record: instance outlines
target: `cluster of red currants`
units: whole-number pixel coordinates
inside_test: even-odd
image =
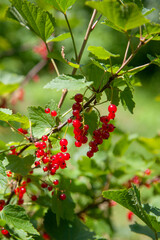
[[[26,192],[26,188],[29,182],[30,184],[31,180],[30,178],[27,178],[27,180],[22,182],[20,186],[16,188],[15,187],[14,193],[15,191],[15,195],[17,195],[18,199],[18,205],[22,205],[24,202],[24,198],[23,200],[24,195]]]
[[[25,135],[26,134],[28,134],[28,131],[27,130],[22,128],[18,128],[18,131]]]
[[[87,152],[87,156],[90,158],[93,157],[94,153],[96,153],[99,149],[98,150],[98,145],[102,144],[104,139],[105,140],[108,139],[110,135],[110,132],[113,132],[115,127],[114,126],[113,124],[109,123],[110,121],[111,120],[115,118],[115,114],[117,110],[117,109],[116,105],[112,104],[110,104],[108,108],[109,114],[106,116],[102,116],[100,117],[101,127],[95,130],[94,130],[93,134],[92,139],[89,143],[90,150]]]
[[[16,148],[13,144],[11,147],[10,145],[10,149],[11,153],[9,154],[14,155],[18,155],[18,151],[17,153]]]
[[[74,128],[74,136],[76,141],[75,142],[75,146],[77,147],[81,147],[83,143],[84,144],[87,143],[88,139],[86,135],[88,134],[88,132],[89,126],[83,124],[83,118],[81,114],[82,106],[83,99],[83,95],[79,93],[75,95],[74,98],[76,102],[72,105],[73,112],[72,113],[75,118],[72,122],[72,119],[68,119],[68,123],[70,123],[71,121]]]
[[[48,148],[47,147],[48,136],[47,135],[43,135],[42,138],[42,142],[35,142],[35,146],[38,150],[36,152],[36,157],[40,159],[34,162],[36,167],[40,167],[42,163],[46,165],[43,167],[43,171],[46,172],[51,173],[49,174],[54,175],[59,168],[63,169],[66,168],[66,161],[70,159],[70,154],[65,152],[67,151],[67,148],[68,143],[67,139],[61,139],[60,141],[61,151],[54,155],[51,155],[51,154],[50,150],[43,151]]]

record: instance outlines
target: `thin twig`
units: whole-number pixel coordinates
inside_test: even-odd
[[[94,10],[89,23],[84,39],[79,55],[77,57],[77,52],[75,43],[71,28],[70,29],[70,24],[69,24],[67,16],[65,15],[66,20],[71,34],[73,44],[76,58],[76,62],[79,64],[85,47],[88,40],[90,34],[93,29],[94,29],[101,17],[101,16],[98,18],[94,24],[93,23],[97,11],[95,10]],[[58,105],[59,107],[59,109],[62,105],[66,96],[68,91],[67,89],[63,89],[62,91],[62,95]],[[72,72],[72,75],[75,75],[77,70],[77,68],[74,68]]]
[[[63,89],[62,91],[62,95],[58,104],[58,108],[61,108],[62,105],[68,92],[68,89]]]
[[[90,34],[93,29],[95,28],[95,24],[93,24],[94,19],[96,15],[97,11],[95,8],[94,10],[90,20],[86,33],[81,47],[78,57],[77,63],[79,64],[84,50]],[[72,75],[76,75],[75,74],[77,70],[77,68],[74,68],[72,72]],[[94,26],[94,27],[92,30],[92,26]]]
[[[57,75],[58,77],[60,74],[58,68],[53,58],[50,58],[51,61],[53,65]],[[50,50],[47,44],[48,43],[45,43],[48,53],[50,53]]]
[[[129,38],[127,45],[124,57],[123,62],[123,64],[126,60],[129,48],[131,40]]]
[[[58,77],[60,74],[58,68],[53,58],[51,58],[51,61],[53,65],[57,75]]]
[[[66,13],[64,13],[65,19],[67,23],[69,31],[70,31],[71,36],[74,49],[76,62],[78,61],[78,56],[76,46],[75,41],[71,27],[67,16]]]

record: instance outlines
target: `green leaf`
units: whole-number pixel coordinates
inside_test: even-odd
[[[54,31],[54,19],[50,13],[46,11],[44,11],[40,8],[30,2],[26,0],[10,0],[11,4],[12,2],[12,7],[9,8],[9,11],[11,15],[8,17],[13,17],[23,25],[25,26],[37,34],[42,40],[46,42],[46,41],[51,35]]]
[[[107,95],[107,100],[112,102],[113,105],[114,103],[117,107],[119,105],[120,97],[119,98],[120,92],[120,91],[117,87],[113,87],[111,88],[107,88],[105,91],[106,97]]]
[[[88,67],[87,72],[87,81],[92,82],[93,84],[94,89],[96,89],[96,90],[100,88],[101,89],[108,81],[109,77],[109,73],[108,73],[100,67],[94,64],[92,64]]]
[[[106,175],[108,172],[108,170],[101,169],[97,164],[94,159],[86,157],[87,156],[83,156],[82,160],[79,160],[78,163],[79,164],[79,168],[83,174],[84,175],[91,177],[91,176],[93,177],[97,177],[97,178],[101,176]]]
[[[128,135],[124,135],[115,145],[113,150],[113,154],[116,156],[120,156],[119,157],[124,155],[128,148],[132,142],[133,140],[134,142],[135,138],[129,139]]]
[[[153,64],[154,64],[160,67],[160,57],[158,54],[156,58],[154,57],[149,54],[147,54],[147,56]]]
[[[135,102],[133,100],[133,96],[131,91],[129,87],[127,87],[124,89],[125,90],[121,92],[120,95],[121,102],[125,110],[127,107],[129,111],[133,114],[133,110],[135,106]]]
[[[144,8],[142,9],[142,13],[145,17],[146,16],[150,14],[157,9],[154,8],[150,9]]]
[[[47,39],[47,43],[52,42],[57,42],[62,41],[66,39],[71,37],[71,35],[68,31],[68,33],[64,33],[56,37],[52,36],[51,37]]]
[[[56,214],[57,225],[59,226],[61,217],[63,219],[65,219],[71,221],[73,220],[74,216],[74,209],[75,205],[73,201],[69,195],[69,193],[66,194],[67,198],[64,201],[59,198],[60,193],[59,192],[55,192],[52,198],[52,208],[51,206],[52,212]]]
[[[6,167],[6,169],[10,170],[15,173],[21,174],[22,176],[26,176],[31,169],[31,166],[34,162],[34,157],[33,155],[29,155],[23,158],[21,158],[17,156],[12,155],[8,155],[7,158],[9,163]]]
[[[131,3],[131,2],[136,4],[138,7],[138,8],[142,10],[143,8],[142,0],[123,0],[123,3],[127,4],[125,3]]]
[[[3,193],[6,188],[7,183],[8,183],[7,179],[6,170],[4,166],[3,165],[2,161],[0,161],[0,193]]]
[[[134,224],[130,225],[129,226],[131,231],[136,233],[145,235],[145,236],[149,237],[154,240],[155,240],[155,234],[148,226],[144,226],[137,223]],[[158,235],[158,238],[160,238],[160,233],[156,234]]]
[[[113,190],[104,191],[102,196],[108,199],[111,199],[115,201],[126,208],[133,212],[136,215],[154,231],[156,232],[160,232],[160,222],[159,217],[158,217],[160,213],[160,209],[155,208],[151,207],[151,206],[146,209],[141,203],[140,197],[140,193],[138,189],[133,184],[133,187],[128,189],[118,190]]]
[[[5,72],[7,71],[0,70],[0,82],[6,85],[10,85],[17,84],[22,82],[24,78],[24,76],[15,74],[16,73]]]
[[[91,85],[93,83],[91,82],[86,82],[84,77],[82,76],[73,76],[65,75],[61,75],[57,77],[50,82],[46,85],[45,84],[44,88],[49,89],[57,89],[57,91],[62,89],[66,88],[70,90],[79,90],[86,87]]]
[[[7,150],[6,143],[1,140],[0,141],[0,150]]]
[[[8,225],[10,225],[17,229],[21,229],[28,233],[33,234],[39,235],[39,234],[35,228],[34,228],[25,212],[24,208],[20,207],[21,206],[12,205],[8,204],[10,205],[5,206],[2,211],[1,214],[2,219],[6,221]]]
[[[65,14],[68,8],[73,5],[76,1],[77,0],[44,0],[47,1],[49,3],[55,8]]]
[[[118,57],[121,55],[116,55],[111,53],[103,48],[104,47],[89,46],[88,48],[88,52],[89,51],[99,59],[107,60],[108,59],[111,57]]]
[[[153,37],[152,40],[158,40],[159,42],[160,38],[160,35],[159,37],[160,31],[160,24],[156,23],[147,23],[143,29],[142,27],[142,37],[146,37],[144,38],[148,39],[152,37]],[[138,32],[135,36],[139,38],[140,38],[140,34]]]
[[[7,94],[5,93],[10,93],[14,91],[19,87],[19,83],[23,82],[24,76],[18,75],[14,73],[7,72],[2,70],[0,70],[0,95]]]
[[[84,115],[84,120],[85,124],[89,125],[89,127],[88,132],[92,135],[94,130],[98,127],[98,116],[96,111],[92,110],[91,112],[85,112]]]
[[[101,2],[96,2],[90,1],[86,2],[86,5],[96,9],[108,19],[116,28],[126,32],[128,30],[133,29],[142,25],[148,22],[150,22],[142,15],[141,11],[135,3],[131,3],[125,4],[123,5],[118,2],[115,0],[105,0]]]
[[[13,121],[23,123],[26,128],[30,127],[29,126],[29,121],[27,117],[26,116],[22,116],[20,113],[12,114],[12,110],[7,109],[3,108],[0,108],[0,120],[3,121],[7,122],[9,121]]]
[[[144,147],[150,152],[154,154],[159,154],[160,152],[160,147],[159,149],[160,143],[160,137],[158,136],[151,138],[139,137],[137,140],[138,144],[139,143]]]
[[[49,133],[50,129],[54,127],[55,123],[55,118],[53,118],[50,114],[46,114],[44,109],[43,108],[39,106],[40,107],[32,107],[32,106],[28,108],[29,117],[33,125],[32,127],[33,135],[36,137],[42,137],[42,135]],[[56,109],[52,109],[55,110],[56,112]]]
[[[95,234],[88,229],[76,216],[73,221],[69,221],[61,219],[60,225],[58,226],[56,222],[56,215],[51,212],[51,210],[49,210],[46,214],[45,216],[44,223],[45,228],[48,234],[53,238],[57,240],[65,240],[63,239],[70,240],[72,239],[77,240],[92,240],[96,239],[95,236]],[[54,225],[54,229],[53,227]]]

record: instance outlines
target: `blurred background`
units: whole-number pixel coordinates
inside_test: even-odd
[[[49,100],[53,99],[58,103],[61,95],[61,91],[47,89],[43,89],[43,86],[54,78],[56,74],[50,62],[45,60],[47,58],[38,52],[43,51],[43,47],[42,43],[38,37],[28,30],[12,20],[6,19],[5,12],[10,4],[8,0],[0,0],[0,70],[14,74],[11,80],[10,75],[4,79],[0,72],[0,107],[6,107],[22,114],[27,114],[27,106],[40,106],[44,107]],[[121,105],[118,108],[117,117],[115,121],[116,128],[127,134],[150,138],[160,135],[160,69],[157,65],[152,65],[135,76],[142,85],[135,87],[134,96],[136,106],[132,115],[129,111],[125,111]],[[116,59],[116,63],[120,64],[122,61],[127,42],[127,40],[124,35],[108,27],[103,24],[99,23],[91,34],[84,53],[81,63],[84,64],[88,62],[88,55],[87,46],[102,46],[109,51],[115,54],[120,54],[120,58]],[[83,0],[75,2],[72,11],[68,10],[68,16],[73,32],[78,50],[80,49],[92,11],[92,10],[84,5],[85,1]],[[145,240],[149,239],[148,237],[140,236],[130,231],[128,221],[126,216],[127,211],[119,205],[113,206],[113,221],[115,224],[115,232],[113,240],[119,240],[123,239],[128,240]],[[154,56],[155,52],[160,55],[160,41],[151,41],[147,46],[143,47],[130,64],[130,66],[137,66],[142,65],[148,62],[147,54]],[[51,12],[56,19],[55,28],[55,36],[68,31],[66,23],[62,14],[52,9],[43,0],[31,1],[35,2],[41,7]],[[43,60],[46,61],[45,65],[38,74],[28,81],[20,91],[15,93],[15,91],[24,78],[33,67]],[[156,10],[149,15],[148,18],[160,24],[159,12],[160,14],[160,5],[158,0],[144,0],[143,3],[146,8],[155,8]],[[74,55],[71,39],[67,39],[62,42],[53,43],[53,50],[61,51],[61,47],[64,46],[67,59],[71,60]],[[18,137],[3,123],[0,123],[0,139],[6,142],[18,141]],[[160,208],[159,197],[152,198],[153,194],[153,188],[148,189],[144,187],[142,193],[144,201],[149,199]],[[149,159],[152,156],[145,150],[134,142],[127,150],[127,154],[133,151],[143,154]],[[74,95],[73,91],[68,93],[65,102],[62,108],[62,114],[72,106],[73,102],[70,98]],[[56,60],[60,73],[70,74],[73,68],[63,65]],[[106,231],[107,225],[101,223],[101,229],[97,229],[100,235]],[[107,112],[107,106],[104,104],[99,107],[100,112]],[[134,39],[133,44],[136,45],[138,39]],[[117,137],[113,138],[113,143],[117,141]],[[38,51],[36,47],[42,48]],[[96,222],[94,227],[96,228]]]

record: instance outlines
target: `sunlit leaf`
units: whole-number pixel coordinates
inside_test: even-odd
[[[46,41],[51,35],[54,31],[54,19],[50,13],[46,11],[44,11],[36,5],[26,0],[10,0],[11,4],[12,2],[12,7],[10,7],[8,11],[11,14],[9,15],[8,13],[8,16],[13,18],[20,22],[20,23],[36,33],[43,41]]]
[[[102,14],[112,23],[113,23],[116,28],[126,32],[128,30],[133,29],[142,25],[150,21],[146,19],[141,12],[141,11],[135,3],[128,3],[123,5],[118,2],[119,1],[111,0],[105,0],[101,2],[96,2],[90,1],[86,2],[86,5],[96,9]]]

